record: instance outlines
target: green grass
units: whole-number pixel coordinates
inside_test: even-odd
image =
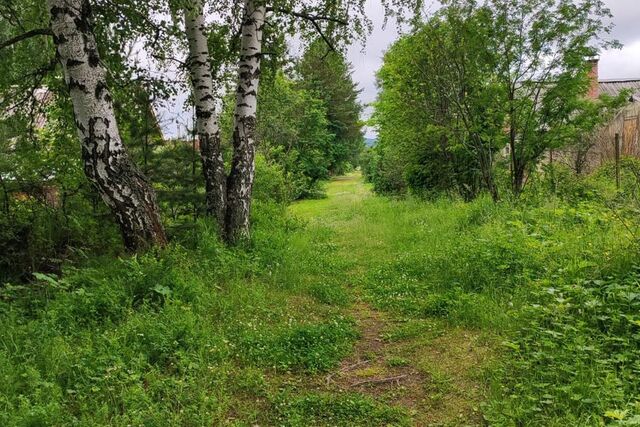
[[[419,322],[442,318],[449,327],[461,326],[494,336],[498,358],[484,370],[484,382],[492,385],[483,407],[486,420],[493,425],[596,425],[615,421],[615,415],[631,421],[639,411],[640,354],[638,317],[640,298],[640,285],[635,268],[637,248],[628,227],[635,219],[626,215],[624,225],[618,217],[623,210],[614,209],[590,191],[580,190],[585,195],[564,200],[546,195],[536,201],[504,202],[495,206],[488,198],[468,203],[443,200],[428,203],[414,200],[398,200],[362,196],[367,187],[357,180],[344,180],[331,184],[332,195],[328,200],[294,206],[294,210],[338,231],[334,239],[353,263],[355,291],[376,307],[406,321],[404,329],[389,332],[417,342],[426,333]]]
[[[451,425],[479,424],[478,418],[460,414],[462,408],[481,412],[489,425],[601,425],[608,422],[630,425],[639,414],[640,350],[640,274],[634,266],[638,253],[626,226],[597,198],[583,198],[565,201],[552,197],[495,205],[486,198],[474,202],[397,200],[373,196],[357,174],[332,181],[327,188],[327,198],[294,203],[287,211],[264,203],[256,206],[254,239],[249,247],[230,250],[221,245],[206,222],[200,223],[164,250],[137,257],[88,259],[78,265],[67,265],[61,278],[41,275],[29,286],[5,285],[0,290],[0,426],[81,425],[125,426],[278,425]],[[352,306],[358,303],[387,314],[380,345],[388,347],[382,369],[414,369],[423,381],[400,397],[388,391],[341,390],[326,386],[325,375],[336,371],[361,336]]]
[[[253,247],[235,250],[225,249],[204,222],[169,249],[133,258],[90,260],[78,266],[68,266],[62,279],[41,275],[36,283],[28,286],[4,286],[0,302],[0,425],[209,425],[238,419],[245,423],[273,419],[280,403],[279,376],[293,371],[303,376],[331,369],[348,353],[358,333],[336,303],[341,289],[322,288],[324,282],[316,280],[313,271],[320,272],[323,259],[304,237],[305,231],[295,220],[286,219],[279,208],[263,206],[256,209],[256,230]]]
[[[355,426],[405,426],[410,425],[406,411],[396,408],[392,408],[357,394],[334,395],[313,393],[294,399],[284,398],[277,421],[284,426],[302,426],[319,425],[342,426],[346,427]]]

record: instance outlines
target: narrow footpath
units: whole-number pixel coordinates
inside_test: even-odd
[[[359,174],[353,174],[333,180],[327,187],[327,198],[296,203],[291,208],[292,214],[309,222],[308,227],[320,235],[322,230],[329,232],[334,258],[346,261],[342,271],[349,303],[345,310],[355,321],[360,335],[352,353],[335,369],[312,380],[308,386],[319,391],[334,393],[362,393],[384,404],[404,408],[410,417],[412,426],[455,426],[482,425],[481,406],[487,388],[482,369],[492,360],[490,340],[481,332],[448,325],[444,320],[425,316],[411,317],[378,308],[374,297],[369,290],[371,282],[376,280],[374,271],[402,256],[407,244],[416,247],[421,242],[410,238],[411,223],[416,220],[410,214],[410,207],[401,208],[403,203],[374,196]]]

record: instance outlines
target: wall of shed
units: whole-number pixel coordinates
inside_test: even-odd
[[[615,161],[615,133],[620,134],[621,152],[621,157],[633,157],[640,158],[640,102],[635,102],[627,105],[605,126],[589,137],[592,146],[587,152],[582,168],[581,173],[589,173],[605,163]],[[579,169],[577,158],[582,154],[573,148],[566,148],[553,154],[553,161],[564,164],[575,170]]]

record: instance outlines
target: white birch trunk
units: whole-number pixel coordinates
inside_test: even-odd
[[[220,141],[220,133],[215,98],[207,38],[205,32],[205,25],[202,0],[193,0],[193,7],[184,11],[185,26],[189,47],[189,54],[188,65],[192,86],[193,95],[196,111],[196,125],[200,148],[200,152],[206,191],[206,202],[207,214],[215,217],[221,230],[224,231],[224,226],[226,202],[226,177]]]
[[[232,243],[248,238],[250,234],[250,218],[251,196],[254,178],[256,141],[255,142],[257,101],[262,51],[262,36],[265,19],[266,9],[265,5],[254,0],[245,0],[243,19],[241,29],[241,50],[238,65],[238,76],[234,122],[233,142],[234,150],[231,172],[228,179],[226,226],[226,236],[228,241]]]
[[[111,97],[107,86],[105,69],[101,63],[92,26],[90,5],[88,0],[47,0],[51,16],[51,25],[58,54],[63,67],[66,82],[70,92],[78,134],[81,141],[85,174],[114,214],[119,225],[127,248],[134,250],[167,242],[159,215],[155,194],[152,188],[130,159],[121,141]]]

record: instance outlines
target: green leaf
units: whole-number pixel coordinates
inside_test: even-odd
[[[153,291],[163,296],[168,296],[172,294],[172,290],[169,288],[165,286],[160,285],[156,285],[153,289]]]
[[[35,272],[34,271],[33,275],[37,280],[51,284],[52,286],[56,287],[60,286],[60,282],[54,277],[46,274]]]
[[[624,410],[620,410],[614,409],[616,410],[609,410],[604,413],[604,417],[617,420],[623,420],[626,416],[628,412],[628,411]]]

